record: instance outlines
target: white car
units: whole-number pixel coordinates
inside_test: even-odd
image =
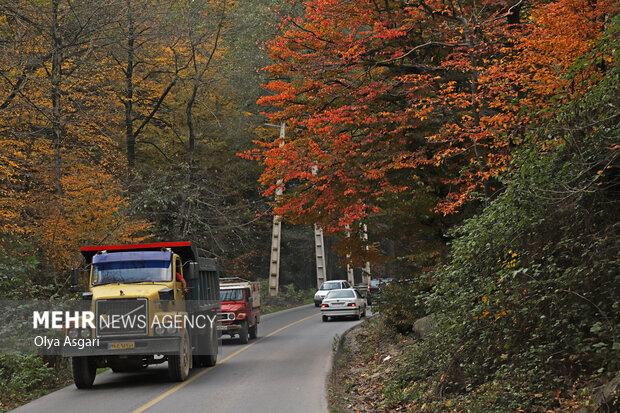
[[[314,299],[315,306],[319,307],[328,292],[332,290],[339,289],[352,288],[348,281],[344,280],[330,280],[332,281],[327,281],[322,284],[319,289],[315,294]]]
[[[322,320],[325,322],[334,317],[355,316],[358,320],[366,315],[366,301],[354,288],[348,288],[329,291],[321,305]]]

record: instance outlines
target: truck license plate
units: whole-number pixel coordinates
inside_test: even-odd
[[[135,342],[122,342],[118,343],[109,343],[108,345],[108,349],[113,350],[132,349],[136,348],[135,347]]]

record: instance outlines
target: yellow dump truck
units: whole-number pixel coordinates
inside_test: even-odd
[[[79,388],[91,388],[98,368],[109,367],[114,371],[131,371],[145,368],[149,365],[167,362],[170,378],[177,381],[185,381],[192,366],[214,366],[217,360],[218,349],[217,312],[220,307],[219,274],[216,261],[198,257],[196,245],[187,241],[144,244],[95,246],[82,247],[81,251],[90,269],[86,292],[82,292],[82,299],[90,302],[90,317],[94,319],[94,325],[84,328],[84,322],[66,330],[67,336],[73,338],[94,338],[97,345],[82,349],[71,347],[62,351],[64,355],[72,358],[72,369],[75,385]],[[72,286],[77,288],[79,272],[73,271]]]

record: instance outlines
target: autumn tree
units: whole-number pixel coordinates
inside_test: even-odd
[[[181,75],[189,66],[190,61],[176,50],[184,45],[184,34],[179,25],[182,18],[177,15],[175,5],[132,0],[124,0],[116,3],[112,11],[118,17],[108,34],[105,59],[110,73],[110,85],[123,109],[123,117],[119,121],[123,129],[125,151],[129,170],[133,171],[136,166],[136,145],[141,144],[160,148],[152,137],[156,131],[163,128],[172,133],[169,119],[158,114],[163,110],[171,92],[179,81]],[[144,133],[153,122],[159,122],[158,126],[151,130],[151,135]]]
[[[6,204],[15,220],[2,231],[18,231],[39,239],[46,263],[59,270],[73,264],[70,258],[76,256],[76,248],[80,238],[70,234],[80,233],[82,240],[93,242],[105,232],[114,238],[129,239],[132,233],[144,227],[144,223],[130,224],[123,210],[123,193],[114,178],[122,166],[117,161],[114,137],[114,123],[109,120],[110,98],[104,86],[101,62],[105,36],[113,20],[107,12],[109,1],[66,2],[61,0],[47,2],[7,1],[1,3],[3,56],[1,69],[4,95],[0,116],[3,152],[7,158],[7,179],[2,183],[8,195]],[[84,225],[84,216],[99,217]],[[107,200],[117,202],[106,205]]]
[[[526,47],[518,41],[522,31],[521,2],[420,1],[350,2],[335,0],[307,1],[302,16],[284,15],[281,24],[282,33],[268,45],[268,51],[274,62],[266,69],[273,78],[265,87],[273,93],[262,98],[260,102],[273,108],[268,115],[273,122],[286,121],[295,132],[285,140],[264,139],[250,156],[263,160],[265,171],[261,179],[268,195],[276,191],[278,179],[283,179],[288,191],[275,210],[296,222],[316,222],[329,231],[339,231],[391,209],[397,203],[428,193],[437,198],[434,211],[443,214],[453,214],[473,200],[488,201],[502,188],[496,178],[509,168],[512,148],[523,141],[530,120],[523,120],[519,111],[527,101],[517,102],[529,89],[542,88],[534,82],[524,87],[510,82],[519,75],[524,82],[542,61],[532,62],[529,72],[515,66],[526,64],[519,52]],[[577,35],[586,42],[592,35]],[[577,24],[572,31],[580,33]],[[563,35],[567,41],[571,32]]]

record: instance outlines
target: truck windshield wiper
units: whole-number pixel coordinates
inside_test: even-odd
[[[140,280],[138,281],[115,281],[103,282],[94,284],[94,286],[108,285],[111,284],[127,284],[144,283],[161,284],[165,284],[165,282],[161,281]]]
[[[152,283],[156,282],[155,281],[147,280],[134,280],[132,281],[124,281],[123,284],[143,283],[147,282]]]

